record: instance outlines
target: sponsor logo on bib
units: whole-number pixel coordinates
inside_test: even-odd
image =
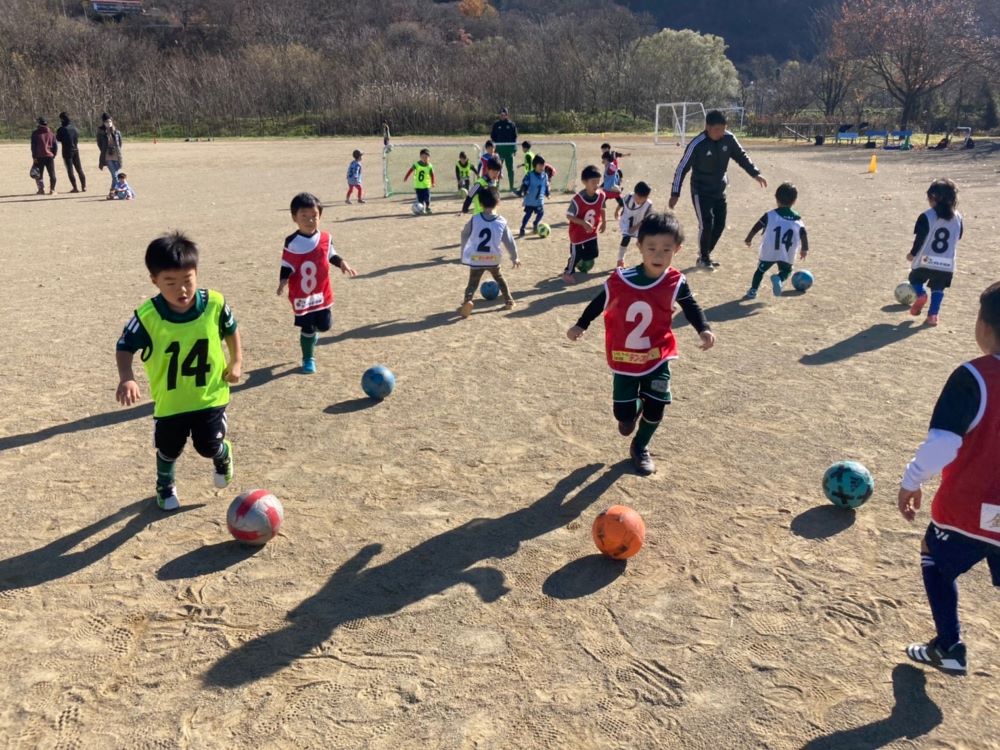
[[[645,352],[637,352],[617,350],[612,350],[612,361],[631,364],[642,364],[652,361],[656,361],[660,359],[660,348],[656,347]]]

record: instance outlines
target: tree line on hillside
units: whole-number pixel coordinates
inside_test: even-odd
[[[111,111],[126,132],[166,136],[340,134],[375,134],[385,118],[397,134],[485,131],[499,104],[507,104],[525,132],[649,129],[657,101],[701,101],[710,106],[744,106],[759,125],[797,119],[870,119],[873,112],[897,124],[950,122],[997,128],[997,74],[1000,70],[1000,9],[974,0],[855,0],[817,16],[807,30],[819,52],[809,61],[753,57],[737,71],[720,37],[689,30],[659,30],[651,17],[606,0],[460,0],[454,3],[419,0],[149,0],[146,15],[99,22],[75,0],[7,0],[0,18],[0,119],[10,136],[27,132],[36,117],[67,110],[85,127],[95,127],[101,112]]]

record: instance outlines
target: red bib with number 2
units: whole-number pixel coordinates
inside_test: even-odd
[[[673,307],[680,285],[684,278],[683,274],[671,267],[655,283],[641,287],[628,279],[637,273],[635,269],[617,269],[605,283],[606,301],[604,313],[607,361],[611,370],[616,373],[633,376],[642,376],[655,370],[664,360],[677,358],[677,346],[672,330]]]

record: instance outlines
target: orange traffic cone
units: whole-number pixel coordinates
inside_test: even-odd
[[[877,155],[873,154],[870,161],[868,169],[868,174],[877,174]]]

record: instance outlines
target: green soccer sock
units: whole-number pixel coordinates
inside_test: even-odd
[[[634,441],[637,448],[641,449],[647,447],[660,422],[649,422],[644,418],[640,418],[638,427]]]
[[[158,493],[162,493],[174,486],[175,480],[175,460],[167,460],[162,458],[158,452],[156,458],[157,478],[156,487]]]
[[[314,333],[309,335],[303,334],[300,337],[300,343],[304,359],[310,359],[314,358],[314,353],[318,338],[318,334]]]

